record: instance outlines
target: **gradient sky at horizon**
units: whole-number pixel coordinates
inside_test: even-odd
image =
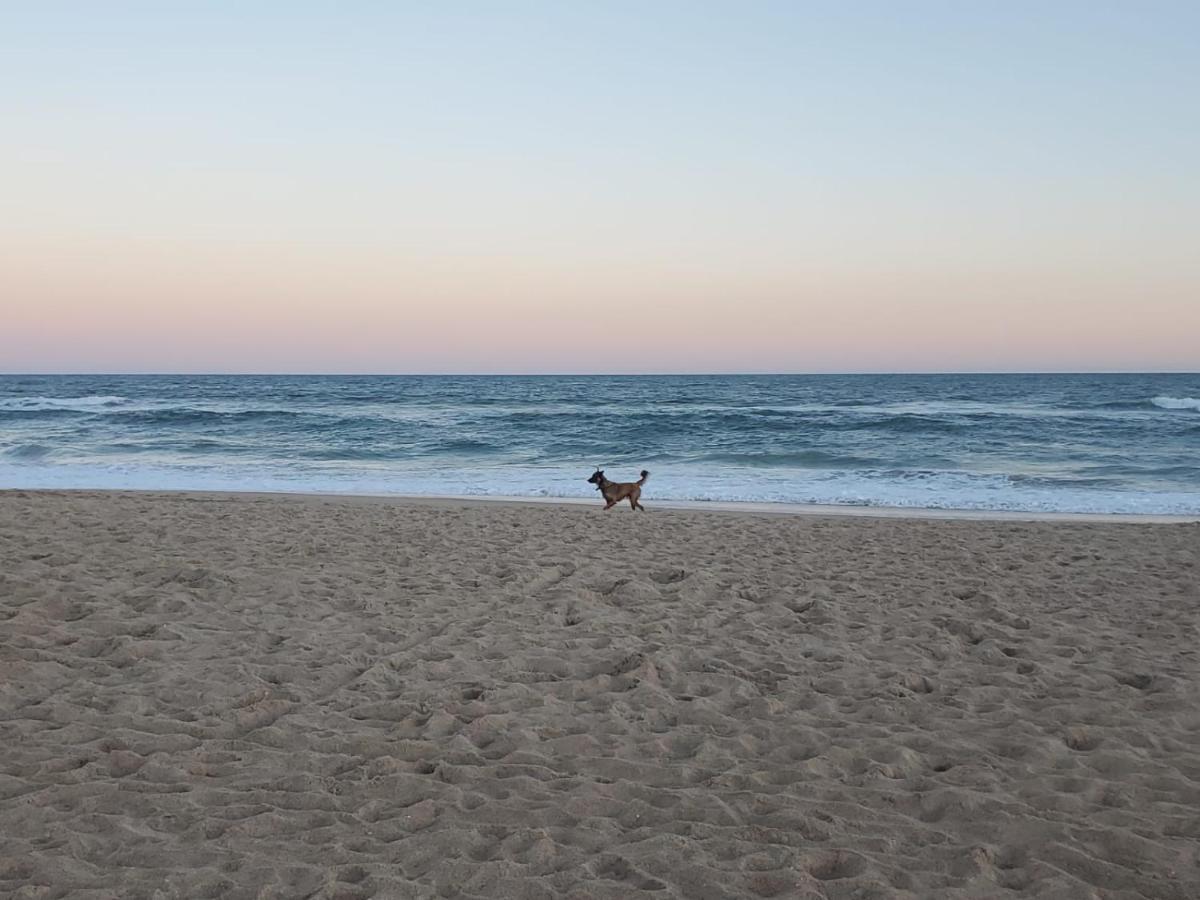
[[[0,372],[461,372],[1198,371],[1200,357],[1200,4],[1079,2],[417,3],[41,2],[0,9]]]

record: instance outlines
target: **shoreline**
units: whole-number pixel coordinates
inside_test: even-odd
[[[867,506],[746,501],[652,500],[650,510],[683,511],[703,511],[731,514],[833,518],[899,519],[998,522],[1054,522],[1175,525],[1200,524],[1200,515],[1100,513]],[[122,495],[225,498],[229,499],[246,498],[335,499],[431,506],[529,505],[543,507],[599,507],[594,498],[499,495],[437,495],[302,491],[89,488],[2,488],[0,494],[75,495]]]

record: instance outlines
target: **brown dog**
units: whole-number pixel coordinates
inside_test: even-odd
[[[603,470],[597,468],[596,472],[588,479],[588,483],[594,484],[606,501],[605,511],[609,509],[622,500],[628,499],[632,509],[644,511],[644,507],[639,502],[641,488],[650,473],[645,470],[641,471],[640,478],[637,482],[625,483],[612,482],[605,478]]]

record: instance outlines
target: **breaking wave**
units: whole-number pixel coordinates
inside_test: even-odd
[[[0,410],[29,411],[57,410],[89,412],[114,408],[125,402],[126,398],[120,396],[100,395],[73,397],[49,397],[41,396],[0,398]]]
[[[1181,398],[1166,396],[1156,396],[1150,402],[1155,406],[1163,409],[1174,410],[1187,410],[1200,411],[1200,398],[1183,397]]]

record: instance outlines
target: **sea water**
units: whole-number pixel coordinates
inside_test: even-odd
[[[602,376],[0,376],[0,487],[183,489],[364,492],[381,494],[593,497],[585,478],[600,465],[613,480],[632,480],[643,467],[652,472],[644,497],[658,499],[842,504],[915,508],[1200,515],[1200,375]]]

